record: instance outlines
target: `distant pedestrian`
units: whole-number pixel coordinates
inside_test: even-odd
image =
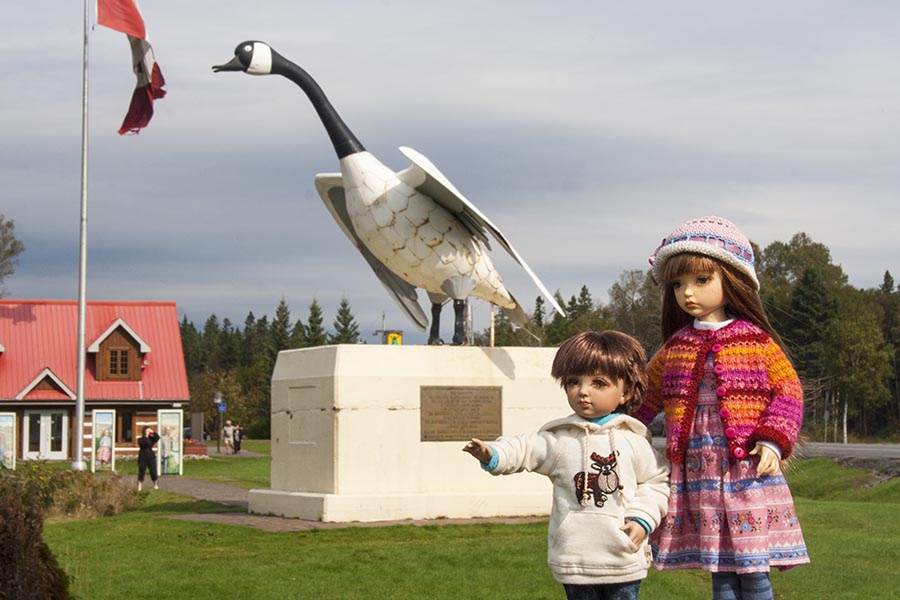
[[[226,454],[234,454],[234,427],[230,420],[226,420],[226,423],[222,430],[222,436],[224,441]]]
[[[154,489],[158,491],[158,475],[156,461],[156,455],[152,447],[159,441],[160,437],[151,427],[147,426],[142,429],[142,435],[138,441],[139,450],[138,457],[138,483],[137,490],[141,491],[146,471],[149,469],[151,479],[154,485]]]
[[[239,454],[241,449],[241,444],[243,435],[241,426],[237,424],[234,426],[233,437],[233,450],[234,454]]]

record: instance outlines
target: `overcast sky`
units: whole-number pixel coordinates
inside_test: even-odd
[[[314,175],[338,170],[336,157],[318,118],[300,89],[283,78],[212,72],[210,66],[229,61],[238,42],[261,39],[311,73],[365,147],[397,171],[409,165],[396,148],[406,144],[423,153],[504,232],[549,289],[570,297],[585,283],[600,301],[624,269],[646,269],[648,256],[666,234],[688,218],[714,214],[730,218],[760,247],[803,231],[826,246],[857,288],[878,286],[886,269],[898,277],[900,162],[900,3],[885,1],[636,2],[422,1],[239,2],[142,0],[141,9],[169,90],[150,125],[138,137],[117,135],[134,86],[126,36],[99,26],[91,31],[88,299],[173,301],[199,327],[211,313],[240,325],[249,311],[270,316],[283,296],[295,317],[305,319],[311,298],[320,300],[329,326],[341,296],[348,297],[364,338],[373,343],[384,312],[388,328],[406,329],[408,341],[422,341],[339,230],[314,191]],[[0,212],[15,221],[17,235],[28,247],[4,289],[8,298],[77,298],[83,24],[82,3],[9,3],[0,26],[0,190]],[[530,312],[539,291],[496,244],[493,256],[507,285]],[[475,328],[487,326],[485,303],[475,302]],[[450,339],[451,310],[444,317],[443,337]]]

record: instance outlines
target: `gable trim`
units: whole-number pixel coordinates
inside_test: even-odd
[[[15,397],[16,400],[22,400],[38,385],[46,378],[50,378],[71,400],[75,400],[76,396],[51,370],[50,368],[45,368],[34,380]]]
[[[151,350],[150,346],[131,328],[125,322],[122,318],[118,318],[87,348],[87,352],[91,353],[95,353],[99,352],[101,343],[114,332],[117,328],[121,327],[138,343],[140,353],[143,354],[149,353]]]

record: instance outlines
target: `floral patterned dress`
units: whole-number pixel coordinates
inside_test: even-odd
[[[810,561],[798,521],[790,491],[782,474],[760,478],[756,471],[757,458],[741,460],[731,458],[724,433],[715,390],[716,380],[710,356],[699,391],[698,403],[684,462],[672,464],[669,511],[663,523],[653,534],[654,558],[658,569],[678,569],[697,568],[712,572],[733,572],[740,573],[767,572],[772,567],[785,570]]]

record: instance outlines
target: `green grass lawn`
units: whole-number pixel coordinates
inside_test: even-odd
[[[563,588],[554,581],[546,565],[546,523],[370,527],[275,534],[244,527],[154,518],[166,513],[220,512],[221,506],[162,492],[149,495],[140,510],[110,518],[47,523],[44,536],[74,581],[72,591],[83,599],[144,598],[326,598],[521,599],[564,598]],[[863,471],[846,470],[823,458],[796,462],[788,474],[813,563],[785,573],[772,573],[777,599],[885,599],[897,597],[896,566],[900,557],[900,492],[895,481],[865,489],[868,475]],[[242,487],[266,487],[268,480],[268,458],[225,458],[186,463],[185,476],[208,478],[228,477]],[[641,598],[698,599],[709,598],[709,575],[698,571],[652,572],[642,587]]]
[[[247,489],[264,488],[270,488],[270,469],[271,459],[266,455],[265,457],[236,457],[220,458],[216,457],[205,460],[186,460],[184,464],[183,476],[192,478],[201,479]]]

